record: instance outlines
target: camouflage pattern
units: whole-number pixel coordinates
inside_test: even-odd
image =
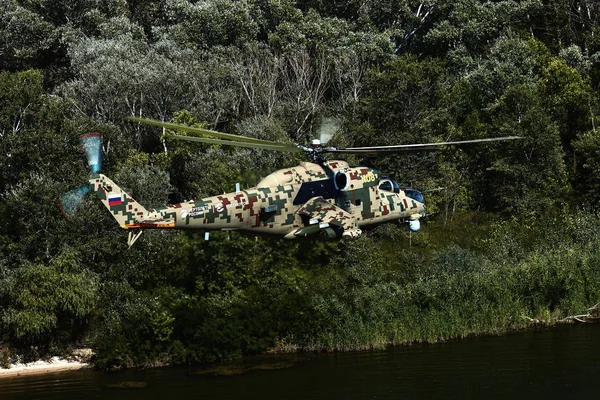
[[[100,174],[90,180],[91,186],[123,229],[165,228],[215,230],[242,230],[279,235],[289,239],[322,233],[330,237],[355,237],[361,234],[361,227],[373,226],[384,222],[418,220],[426,211],[421,198],[408,197],[408,189],[393,188],[390,178],[382,178],[379,171],[364,167],[351,167],[344,161],[332,160],[320,164],[305,162],[295,167],[274,172],[263,179],[254,188],[168,206],[154,210],[147,210],[105,176]],[[388,181],[389,191],[381,184]]]
[[[112,215],[123,228],[135,223],[138,219],[147,218],[149,213],[145,208],[138,203],[106,176],[101,174],[97,174],[88,181],[97,196],[111,213]]]

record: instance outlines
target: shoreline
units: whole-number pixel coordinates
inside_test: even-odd
[[[91,368],[91,366],[88,362],[73,361],[57,357],[53,357],[48,361],[43,361],[39,360],[31,363],[21,363],[11,364],[11,368],[0,368],[0,380],[4,378],[10,378],[43,374],[48,374],[69,371],[73,371]]]
[[[370,344],[352,349],[331,349],[319,348],[307,349],[291,344],[279,343],[262,353],[263,356],[284,356],[292,354],[331,352],[358,352],[374,350],[383,350],[391,347],[404,346],[410,346],[417,343],[436,343],[455,340],[464,340],[469,338],[487,336],[496,336],[530,330],[546,329],[561,325],[570,325],[578,322],[599,323],[600,318],[588,314],[586,315],[570,316],[565,319],[544,321],[523,316],[525,323],[507,330],[492,332],[481,332],[463,337],[450,338],[433,342],[423,341],[415,341],[411,343],[400,343],[388,342],[380,346]],[[48,374],[94,368],[93,364],[88,361],[92,353],[91,348],[75,351],[86,355],[78,354],[73,358],[62,358],[55,356],[46,361],[40,360],[29,363],[13,363],[8,369],[0,367],[0,381],[4,378],[13,378],[27,376]],[[588,322],[575,317],[590,317]],[[136,366],[135,368],[148,368],[148,366]]]

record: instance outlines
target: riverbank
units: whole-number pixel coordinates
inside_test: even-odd
[[[73,371],[90,368],[94,368],[94,364],[89,361],[92,354],[91,349],[77,350],[71,358],[52,357],[48,360],[40,360],[29,363],[14,363],[8,368],[0,368],[0,379],[25,376],[49,374],[67,371]],[[587,315],[572,316],[562,319],[542,321],[523,316],[525,322],[517,327],[501,332],[486,333],[470,336],[471,339],[475,337],[495,336],[522,331],[533,331],[537,329],[550,328],[560,325],[568,325],[586,322],[578,317],[591,317],[587,323],[600,323],[600,318],[586,314]],[[293,363],[288,361],[247,366],[249,365],[239,366],[237,361],[233,361],[234,368],[228,363],[212,366],[205,370],[201,370],[195,374],[204,375],[235,375],[257,369],[278,369],[290,367]],[[293,354],[320,353],[332,352],[332,349],[306,349],[281,342],[261,355],[269,357],[276,356],[289,356]],[[409,343],[396,343],[388,342],[383,345],[377,346],[372,345],[359,347],[341,352],[347,353],[387,349],[391,348],[406,347]],[[468,339],[467,337],[455,338],[437,341],[438,343],[447,341]],[[135,369],[147,369],[149,365],[133,367]],[[597,310],[597,305],[589,310]]]
[[[18,357],[13,358],[10,363],[8,368],[0,367],[0,379],[5,378],[10,378],[14,377],[56,373],[58,372],[79,370],[93,367],[90,361],[94,353],[91,349],[87,348],[75,349],[70,356],[63,357],[55,356],[48,358],[42,359],[27,363],[21,362],[22,358]]]
[[[53,357],[47,361],[40,360],[29,363],[19,363],[11,364],[10,368],[0,368],[0,379],[5,378],[10,378],[20,376],[26,376],[33,375],[54,373],[58,372],[78,370],[91,367],[89,363],[80,361],[64,359],[57,357]]]

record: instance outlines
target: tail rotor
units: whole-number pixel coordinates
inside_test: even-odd
[[[58,197],[60,207],[63,213],[68,216],[71,216],[78,207],[81,202],[87,193],[91,191],[91,187],[87,184],[83,184],[77,188],[63,194]]]
[[[85,150],[92,177],[98,176],[101,170],[102,158],[102,145],[103,139],[101,133],[89,133],[82,136],[82,143]],[[91,191],[92,187],[87,183],[85,183],[76,188],[58,196],[59,206],[63,213],[67,216],[71,216],[78,207],[87,193]]]
[[[103,138],[100,133],[89,133],[82,136],[82,143],[86,152],[87,159],[92,173],[92,175],[97,174],[101,171],[102,157],[102,150]]]

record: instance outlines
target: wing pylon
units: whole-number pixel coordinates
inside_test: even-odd
[[[346,211],[339,207],[327,201],[322,197],[318,196],[310,199],[296,211],[305,223],[304,227],[298,229],[290,234],[296,236],[307,236],[324,230],[328,236],[349,237],[354,237],[360,235],[361,231],[358,227],[356,218]]]

